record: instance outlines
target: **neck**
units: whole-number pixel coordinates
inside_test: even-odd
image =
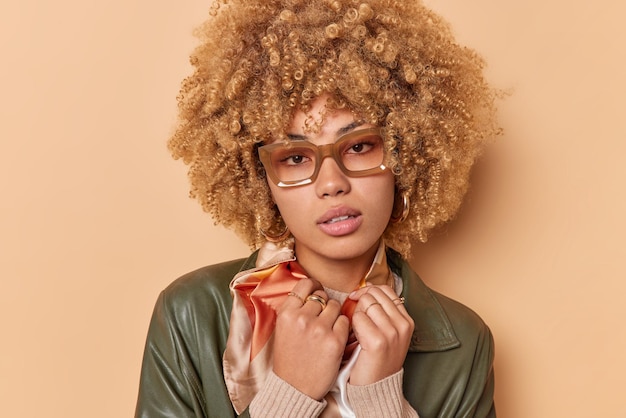
[[[379,243],[377,243],[363,254],[353,258],[339,259],[331,259],[305,251],[298,252],[298,247],[295,248],[296,256],[299,263],[311,277],[317,280],[324,286],[342,292],[350,292],[356,289],[369,270],[379,247]]]

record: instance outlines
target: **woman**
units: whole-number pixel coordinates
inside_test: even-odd
[[[487,325],[468,308],[428,289],[404,260],[414,239],[425,241],[430,230],[453,217],[468,186],[468,174],[486,139],[495,133],[493,93],[482,77],[482,62],[473,52],[456,45],[444,21],[416,1],[284,0],[268,1],[214,1],[211,17],[200,31],[203,43],[191,57],[196,72],[184,82],[179,99],[180,123],[168,145],[174,156],[189,164],[192,193],[217,222],[236,230],[256,250],[250,258],[202,268],[175,281],[159,297],[148,333],[136,417],[416,417],[493,417],[493,341]]]

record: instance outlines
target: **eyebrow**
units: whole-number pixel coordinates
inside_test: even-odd
[[[337,136],[341,136],[366,123],[362,120],[356,120],[336,131]],[[306,135],[292,134],[287,133],[287,137],[291,140],[305,140],[308,138]]]

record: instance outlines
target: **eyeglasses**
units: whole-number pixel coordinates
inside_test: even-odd
[[[340,137],[335,143],[318,146],[306,140],[296,140],[266,145],[259,147],[259,157],[270,179],[279,187],[291,187],[304,185],[312,183],[316,180],[323,160],[327,157],[332,157],[343,173],[351,177],[361,177],[379,173],[387,169],[384,163],[385,156],[383,139],[379,128],[369,128],[351,132]]]

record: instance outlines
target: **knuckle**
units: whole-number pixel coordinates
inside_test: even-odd
[[[404,337],[409,336],[413,333],[414,326],[412,322],[413,321],[403,321],[398,325],[397,326],[397,330],[398,338],[400,339],[404,339]]]
[[[382,337],[376,337],[371,339],[370,344],[370,348],[375,351],[382,352],[386,352],[388,348],[388,346],[387,339]]]
[[[367,335],[363,335],[364,341],[367,346],[369,350],[379,351],[387,349],[389,346],[392,338],[389,333],[379,329],[379,330],[372,332],[368,332]]]
[[[415,327],[415,323],[413,319],[409,317],[408,319],[409,329],[411,333],[414,331]]]
[[[389,343],[390,341],[390,345],[396,345],[397,342],[401,340],[402,332],[399,330],[394,328],[394,329],[389,331],[388,338]]]
[[[329,345],[330,352],[337,353],[343,352],[345,348],[345,344],[337,338],[333,339],[328,340],[331,341]]]
[[[317,321],[315,321],[306,324],[306,333],[316,340],[316,341],[320,341],[326,344],[333,339],[327,337],[329,330]]]
[[[297,313],[293,310],[285,309],[280,309],[277,313],[276,321],[277,325],[287,324],[293,322],[294,319]]]
[[[311,327],[310,320],[307,316],[302,314],[299,314],[293,318],[293,323],[297,329],[303,331],[308,329]]]
[[[403,317],[401,317],[397,322],[397,327],[402,330],[412,328],[413,326],[413,321],[407,318]]]

